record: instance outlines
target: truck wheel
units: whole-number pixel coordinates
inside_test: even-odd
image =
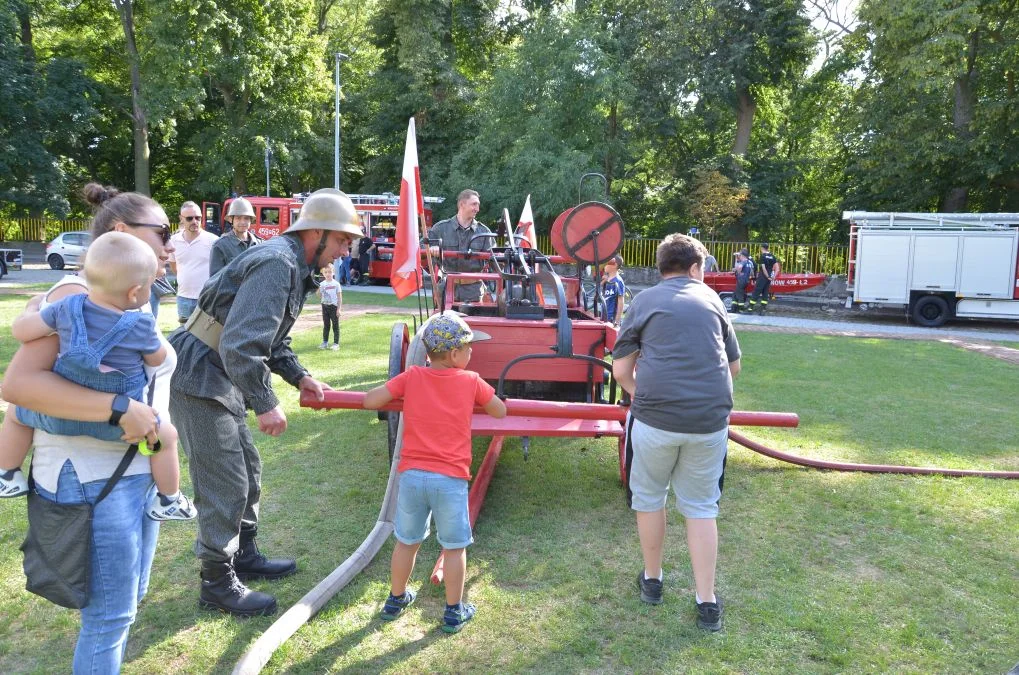
[[[937,295],[926,295],[919,298],[914,304],[911,314],[913,321],[919,325],[927,327],[937,327],[942,325],[948,320],[950,312],[948,302],[944,297]]]
[[[724,292],[719,294],[721,300],[726,311],[731,313],[732,309],[733,297],[734,297],[733,293],[728,292]]]

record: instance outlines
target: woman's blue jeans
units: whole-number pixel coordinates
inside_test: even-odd
[[[124,476],[93,512],[89,604],[81,610],[81,629],[74,653],[73,670],[74,675],[119,673],[127,642],[128,633],[136,615],[137,604],[145,595],[158,536],[159,524],[143,515],[149,492],[154,486],[151,474]],[[58,503],[95,503],[106,482],[102,480],[81,484],[69,459],[61,469],[56,495],[36,486],[40,495]]]

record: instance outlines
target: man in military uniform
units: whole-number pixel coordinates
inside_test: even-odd
[[[287,419],[272,387],[271,374],[276,373],[293,386],[321,400],[328,386],[310,376],[290,347],[289,334],[301,312],[307,294],[316,288],[311,274],[349,251],[351,244],[363,235],[352,201],[338,190],[324,189],[313,193],[304,204],[297,223],[284,232],[237,258],[206,282],[189,322],[169,336],[179,358],[172,382],[170,411],[189,459],[189,467],[200,515],[195,551],[201,562],[200,606],[242,616],[275,614],[276,598],[247,588],[241,581],[253,579],[278,579],[296,572],[296,562],[289,559],[267,559],[256,546],[261,478],[261,460],[246,423],[246,410],[253,409],[261,432],[277,437],[287,429]]]
[[[740,252],[736,254],[737,259],[734,265],[733,271],[736,277],[736,286],[732,304],[732,312],[738,313],[747,308],[747,296],[746,289],[752,277],[754,269],[754,264],[749,256],[749,252],[747,248],[743,248]]]
[[[477,192],[468,188],[457,196],[457,213],[452,217],[437,223],[427,232],[430,239],[441,238],[443,249],[449,251],[490,251],[494,240],[493,236],[474,238],[478,234],[491,234],[489,228],[474,219],[480,209],[480,198]],[[445,258],[441,263],[445,270],[455,272],[481,272],[487,261],[471,258]],[[482,299],[485,287],[481,281],[457,284],[454,291],[454,300],[460,302],[476,302]],[[444,284],[439,289],[439,293],[444,293]],[[438,253],[438,248],[433,248],[433,253]]]
[[[227,215],[224,219],[231,225],[231,230],[223,234],[213,247],[210,257],[210,276],[215,274],[232,260],[252,246],[261,241],[250,232],[250,228],[255,219],[255,213],[251,204],[246,198],[238,197],[231,202]]]
[[[768,307],[771,283],[780,272],[781,266],[778,260],[770,251],[769,244],[765,243],[761,245],[761,253],[758,263],[757,272],[758,272],[753,293],[749,301],[749,312],[754,313],[755,305],[760,301],[760,314],[765,314]]]

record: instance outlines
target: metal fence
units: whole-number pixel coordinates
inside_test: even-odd
[[[791,273],[802,273],[847,274],[848,266],[848,245],[812,244],[785,244],[773,243],[770,250],[780,260],[783,271]],[[655,252],[662,239],[635,238],[625,240],[620,253],[626,265],[632,267],[655,267]],[[755,260],[760,254],[760,242],[707,241],[703,244],[716,259],[721,270],[730,270],[736,253],[746,247]],[[550,236],[538,235],[539,250],[546,251],[553,251]]]
[[[86,230],[90,225],[90,220],[59,220],[44,218],[15,218],[0,220],[0,241],[48,242],[60,233]]]
[[[848,274],[848,246],[823,244],[785,244],[775,243],[770,250],[778,258],[785,272],[805,273]],[[90,220],[59,220],[39,218],[0,219],[0,241],[31,241],[48,242],[60,233],[88,229]],[[632,267],[655,267],[655,252],[662,239],[634,238],[625,240],[621,252],[625,265]],[[705,246],[718,262],[720,269],[727,270],[731,268],[735,253],[746,247],[755,259],[760,252],[760,242],[706,241]],[[553,251],[550,236],[538,235],[538,243],[541,251]]]

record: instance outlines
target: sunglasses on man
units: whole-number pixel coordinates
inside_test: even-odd
[[[186,221],[199,221],[201,218],[201,216],[183,216],[182,219]]]
[[[169,224],[158,224],[144,223],[124,221],[126,225],[133,227],[145,227],[159,229],[161,230],[160,235],[164,245],[170,241],[171,235]]]

